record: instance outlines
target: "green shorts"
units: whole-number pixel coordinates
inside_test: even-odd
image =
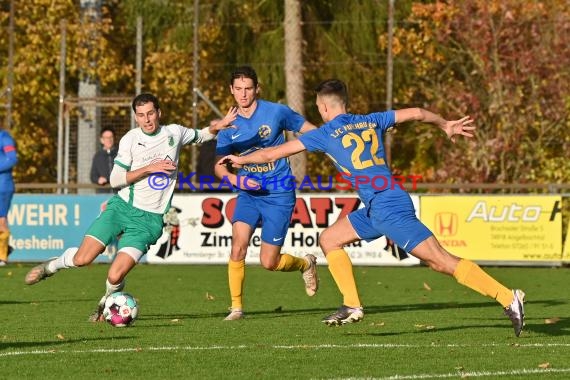
[[[107,246],[121,234],[118,244],[118,252],[122,249],[131,247],[145,254],[150,246],[154,244],[162,234],[163,224],[163,215],[149,212],[138,209],[130,205],[117,195],[114,195],[108,202],[105,209],[89,227],[86,234],[95,238]]]

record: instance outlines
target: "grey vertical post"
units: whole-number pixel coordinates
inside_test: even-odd
[[[304,104],[304,79],[303,74],[304,68],[302,58],[302,32],[301,5],[299,0],[285,0],[285,14],[284,27],[285,49],[285,66],[286,92],[287,102],[290,107],[301,114],[305,113]],[[303,152],[290,157],[290,162],[294,176],[299,180],[305,176],[306,170],[306,154]],[[292,132],[288,132],[286,137],[290,140],[296,138]]]
[[[6,106],[6,111],[4,129],[10,130],[12,125],[12,109],[13,97],[14,75],[14,16],[14,9],[15,5],[13,0],[10,1],[9,20],[9,28],[8,32],[9,36],[8,59],[7,87],[6,92],[7,97]]]
[[[393,97],[392,93],[393,89],[393,31],[394,6],[395,0],[389,0],[388,21],[388,36],[387,67],[386,90],[386,106],[387,110],[392,110],[392,101]],[[386,136],[385,148],[386,150],[387,165],[390,166],[392,161],[392,136],[389,132]]]
[[[198,88],[199,80],[199,4],[199,0],[194,0],[194,13],[193,36],[193,89]],[[193,93],[193,102],[192,106],[193,108],[192,117],[193,115],[192,124],[192,128],[198,128],[198,112],[197,108],[198,96],[195,90]],[[191,166],[190,170],[193,174],[196,172],[198,163],[198,148],[194,145],[191,146]],[[196,176],[192,176],[193,180]]]
[[[97,78],[90,76],[86,73],[82,73],[78,93],[79,103],[77,160],[77,182],[81,184],[86,184],[90,183],[90,172],[92,159],[98,147],[99,143],[98,135],[100,130],[100,117],[96,102],[99,90],[99,86]],[[82,20],[84,27],[92,27],[90,24],[99,22],[101,17],[101,0],[80,0]],[[97,42],[98,35],[92,35],[90,40],[86,41],[89,54],[94,54],[92,46]],[[79,193],[93,193],[95,190],[87,190],[78,190]],[[91,65],[97,65],[96,58],[91,55]]]
[[[136,91],[135,95],[141,94],[142,88],[142,51],[143,29],[143,20],[142,16],[137,16],[136,31],[136,81],[135,85],[136,87]],[[136,126],[133,112],[131,112],[131,129],[135,128]]]
[[[58,132],[57,155],[57,183],[61,184],[65,169],[63,164],[64,156],[64,129],[63,125],[64,111],[65,89],[66,51],[66,20],[64,19],[60,21],[61,38],[60,45],[60,61],[59,84],[58,120]],[[61,189],[58,189],[58,193],[61,193]],[[70,158],[64,157],[68,160]]]
[[[64,153],[64,174],[63,183],[68,186],[69,183],[69,175],[70,167],[69,163],[70,145],[70,116],[69,112],[65,112],[64,115],[64,147],[58,149],[63,149]],[[68,188],[66,187],[63,193],[68,194]]]

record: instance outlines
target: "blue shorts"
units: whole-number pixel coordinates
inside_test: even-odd
[[[240,192],[238,195],[232,222],[241,221],[251,226],[254,230],[260,225],[262,229],[261,234],[261,240],[266,243],[278,246],[282,246],[285,239],[295,205],[295,192],[290,192],[271,194],[255,195],[250,192]]]
[[[0,217],[6,217],[10,208],[12,198],[14,193],[12,192],[0,192]]]
[[[408,193],[402,190],[396,189],[394,190],[387,190],[377,193],[367,206],[357,210],[349,214],[348,217],[351,224],[360,238],[368,242],[372,241],[384,235],[393,240],[396,244],[407,252],[409,252],[424,240],[433,235],[431,231],[416,217],[412,201]]]

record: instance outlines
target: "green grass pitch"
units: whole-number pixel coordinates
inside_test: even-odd
[[[246,268],[245,319],[231,322],[223,321],[229,302],[226,269],[224,265],[190,266],[139,265],[128,276],[126,290],[137,298],[140,308],[139,318],[131,328],[115,328],[105,323],[88,323],[87,319],[103,292],[108,265],[95,265],[85,268],[64,271],[34,286],[25,286],[22,279],[32,265],[12,264],[0,269],[0,364],[0,379],[97,379],[120,378],[144,379],[411,379],[471,378],[502,379],[570,379],[570,271],[566,268],[485,268],[489,273],[508,286],[520,288],[527,293],[525,329],[519,338],[515,338],[510,321],[503,314],[499,304],[458,284],[454,280],[425,268],[355,267],[355,274],[365,308],[365,318],[361,323],[339,327],[327,327],[319,321],[340,306],[341,298],[326,266],[319,266],[320,290],[314,298],[305,295],[300,273],[273,273],[251,265]]]

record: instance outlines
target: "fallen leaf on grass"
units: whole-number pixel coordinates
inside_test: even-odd
[[[212,301],[210,300],[215,300],[215,297],[208,292],[206,292],[206,299]]]
[[[548,318],[544,320],[544,323],[547,324],[555,324],[560,321],[560,318],[558,317],[554,317],[552,318]]]
[[[180,321],[179,319],[172,319],[171,321],[172,323],[176,323]]]
[[[538,367],[543,369],[550,368],[550,363],[546,362],[546,363],[539,364]]]
[[[415,324],[414,327],[429,330],[435,329],[435,326],[431,325]]]
[[[57,334],[57,338],[60,340],[65,340],[65,337],[61,334]]]
[[[432,290],[430,286],[426,283],[424,281],[423,285],[424,289],[429,290],[427,291],[431,291]]]

